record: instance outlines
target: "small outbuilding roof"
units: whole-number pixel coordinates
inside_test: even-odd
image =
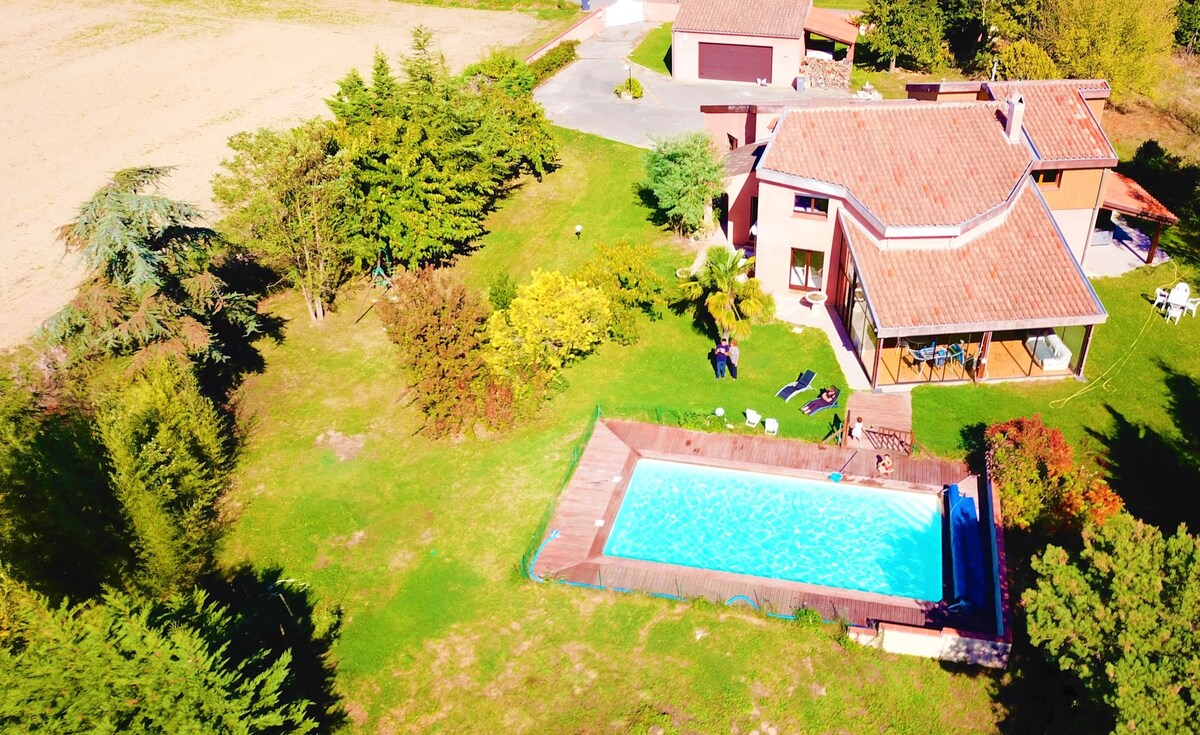
[[[806,18],[811,10],[811,0],[682,0],[678,15],[673,25],[673,31],[787,38],[803,38]]]
[[[804,25],[804,30],[837,41],[851,45],[856,44],[860,33],[859,26],[855,19],[843,12],[813,7],[809,10]]]
[[[1103,207],[1112,210],[1136,217],[1170,225],[1178,223],[1178,217],[1161,203],[1134,180],[1115,171],[1109,171],[1106,176]]]

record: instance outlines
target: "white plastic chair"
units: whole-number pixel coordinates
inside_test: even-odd
[[[757,427],[762,418],[760,414],[752,409],[746,409],[746,421],[745,425],[752,428]]]
[[[1170,304],[1167,311],[1166,318],[1167,321],[1173,321],[1177,325],[1186,307],[1184,305]]]
[[[1200,307],[1200,298],[1193,298],[1188,300],[1187,304],[1184,306],[1185,310],[1189,312],[1191,316],[1196,317],[1197,308]]]
[[[1155,299],[1153,306],[1155,308],[1165,308],[1171,292],[1167,289],[1163,288],[1157,288]]]
[[[1176,306],[1185,307],[1190,298],[1190,286],[1185,282],[1179,282],[1172,288],[1167,300],[1167,306],[1170,307]]]
[[[766,418],[764,422],[765,433],[769,436],[777,436],[779,427],[777,419],[771,418]]]

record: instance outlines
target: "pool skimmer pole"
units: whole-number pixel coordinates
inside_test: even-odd
[[[855,449],[851,456],[842,466],[838,471],[832,472],[829,476],[829,478],[832,482],[837,483],[843,479],[843,472],[847,466],[851,463],[858,453],[859,449]]]

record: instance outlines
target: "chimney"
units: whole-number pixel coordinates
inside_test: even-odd
[[[1024,115],[1026,103],[1023,96],[1020,92],[1016,92],[1007,103],[1005,129],[1006,140],[1011,144],[1016,144],[1020,142]]]

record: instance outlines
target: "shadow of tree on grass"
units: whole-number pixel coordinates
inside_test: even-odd
[[[1113,429],[1107,434],[1089,430],[1089,435],[1103,446],[1101,462],[1108,474],[1110,486],[1123,498],[1131,514],[1159,527],[1164,533],[1172,533],[1180,523],[1186,523],[1189,529],[1200,530],[1200,475],[1200,381],[1160,363],[1164,375],[1163,383],[1169,395],[1168,410],[1180,434],[1179,438],[1166,436],[1146,425],[1130,418],[1110,406],[1106,407],[1113,421]]]
[[[292,655],[291,675],[283,690],[291,702],[306,700],[311,703],[310,715],[319,722],[319,733],[332,732],[346,722],[347,716],[334,685],[336,671],[329,651],[340,633],[342,616],[341,607],[321,608],[305,585],[297,580],[285,578],[278,567],[259,570],[243,565],[223,573],[210,576],[201,583],[213,600],[227,606],[234,619],[228,631],[223,631],[229,642],[228,656],[234,660],[246,660],[262,649],[270,654],[262,660],[264,668],[286,651]]]

